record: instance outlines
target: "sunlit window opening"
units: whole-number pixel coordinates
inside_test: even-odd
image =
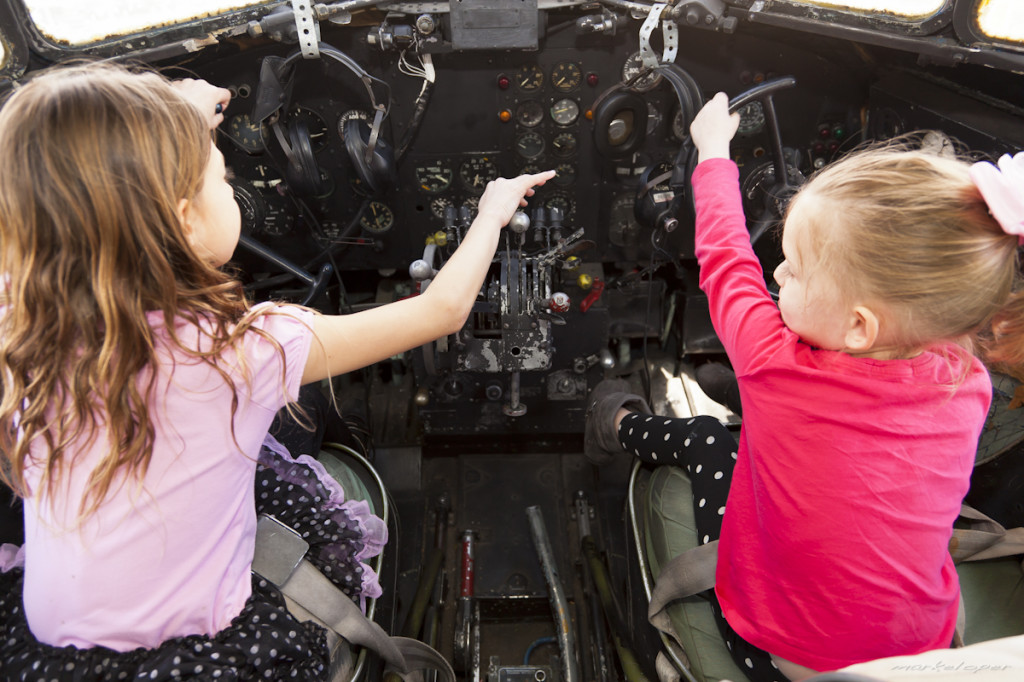
[[[794,0],[799,4],[819,6],[868,13],[881,13],[911,19],[920,19],[933,15],[944,7],[946,0]],[[1019,0],[1007,0],[1008,5]]]
[[[41,33],[54,42],[78,45],[94,43],[109,37],[131,34],[159,25],[172,24],[222,13],[228,11],[255,5],[265,4],[269,0],[176,0],[172,2],[154,2],[150,0],[53,0],[24,0],[33,22]]]
[[[1024,42],[1024,3],[1019,0],[983,0],[980,4],[978,10],[978,24],[981,31],[991,37],[1011,41]]]

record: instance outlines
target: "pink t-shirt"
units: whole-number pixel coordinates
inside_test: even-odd
[[[811,348],[785,326],[766,289],[762,269],[751,248],[741,205],[737,167],[731,161],[718,159],[700,163],[693,176],[697,213],[696,253],[700,262],[701,287],[708,295],[712,320],[738,375],[744,416],[734,475],[723,521],[715,590],[728,623],[745,640],[780,657],[817,670],[830,670],[862,661],[950,646],[958,607],[959,583],[948,549],[953,524],[968,486],[978,440],[991,398],[991,382],[983,364],[949,346],[903,360],[874,360]]]
[[[97,512],[80,521],[78,510],[89,472],[104,452],[105,438],[97,438],[97,446],[82,449],[70,476],[64,476],[55,499],[31,497],[25,501],[26,549],[24,600],[29,627],[40,641],[56,646],[103,646],[120,651],[156,646],[169,638],[194,634],[212,635],[230,624],[251,594],[250,572],[255,536],[254,478],[257,454],[277,410],[296,397],[312,337],[312,313],[290,306],[268,306],[252,325],[268,332],[284,349],[284,367],[273,345],[254,332],[245,334],[240,353],[251,376],[251,387],[245,384],[235,352],[224,359],[239,389],[233,440],[231,425],[232,391],[212,368],[169,349],[161,314],[150,316],[161,358],[155,404],[151,405],[157,437],[145,480],[120,480]],[[197,338],[197,328],[183,323],[177,330],[185,342]],[[36,490],[40,471],[31,467],[27,472],[30,487]]]

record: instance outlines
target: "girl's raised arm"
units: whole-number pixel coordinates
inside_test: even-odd
[[[500,229],[508,223],[517,208],[526,205],[525,197],[533,195],[535,187],[543,184],[554,176],[554,170],[510,179],[500,178],[489,183],[481,199],[477,216],[458,248],[422,294],[354,314],[317,316],[314,320],[315,338],[303,374],[303,384],[362,368],[459,330],[466,321],[483,283],[498,244]]]
[[[690,131],[693,142],[698,151],[698,161],[702,161],[712,158],[730,158],[729,145],[738,128],[740,117],[738,113],[728,113],[728,98],[724,93],[720,92],[708,101],[694,119],[690,126]]]

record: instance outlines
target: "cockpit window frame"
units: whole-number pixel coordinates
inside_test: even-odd
[[[22,76],[28,67],[29,57],[28,45],[17,16],[8,2],[0,2],[0,43],[2,43],[4,53],[0,66],[0,89],[5,87]]]
[[[984,0],[961,0],[957,4],[953,19],[953,27],[958,37],[966,44],[977,47],[984,46],[1024,52],[1024,41],[1012,41],[992,36],[982,31],[978,21],[979,17],[979,10]]]
[[[263,3],[225,12],[221,14],[189,20],[155,29],[151,27],[132,33],[108,36],[92,42],[79,44],[55,40],[41,32],[32,20],[28,9],[21,0],[0,0],[0,5],[13,17],[12,21],[24,28],[26,39],[31,51],[52,60],[66,59],[71,56],[111,57],[129,54],[144,60],[158,59],[196,50],[216,42],[216,38],[244,33],[248,24],[253,21],[257,21],[283,5],[288,6],[290,0],[267,0]]]
[[[906,36],[923,36],[932,35],[946,27],[952,22],[956,4],[963,4],[963,0],[944,0],[943,4],[935,13],[919,19],[889,14],[809,4],[795,0],[771,0],[764,9],[769,9],[773,14],[862,29],[868,29]],[[725,0],[729,5],[747,10],[755,11],[766,4],[763,0]]]

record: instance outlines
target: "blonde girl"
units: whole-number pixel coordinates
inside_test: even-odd
[[[491,182],[462,245],[423,295],[351,316],[329,316],[286,304],[250,305],[237,281],[221,270],[237,243],[241,221],[222,155],[211,142],[210,125],[219,122],[227,102],[224,92],[197,81],[175,88],[159,75],[96,64],[55,69],[19,87],[0,111],[0,149],[7,171],[0,176],[0,261],[4,306],[0,324],[2,478],[25,500],[25,550],[0,580],[0,670],[12,678],[77,679],[84,671],[109,678],[171,679],[184,673],[206,679],[322,679],[327,656],[322,629],[294,622],[274,587],[250,576],[257,509],[274,513],[311,539],[314,561],[356,601],[380,590],[364,560],[380,550],[387,531],[365,506],[350,503],[314,460],[283,451],[266,433],[277,411],[296,398],[299,386],[362,367],[461,328],[478,293],[497,244],[500,229],[550,173]]]
[[[679,420],[650,417],[637,396],[606,389],[597,397],[588,426],[590,450],[598,458],[626,450],[647,461],[685,465],[691,477],[699,542],[720,541],[712,609],[738,666],[753,680],[797,679],[862,661],[950,646],[958,611],[959,583],[947,547],[962,498],[967,491],[977,443],[992,395],[988,372],[971,350],[984,347],[991,358],[1016,363],[1022,359],[1022,297],[1015,292],[1018,244],[1024,213],[1017,163],[1007,160],[1002,171],[920,151],[877,149],[850,155],[812,178],[790,202],[782,234],[783,263],[773,273],[780,286],[778,306],[770,298],[760,265],[751,248],[729,144],[739,122],[720,93],[698,115],[690,129],[700,157],[692,180],[697,210],[696,249],[713,322],[737,374],[744,413],[739,442],[712,417]]]

